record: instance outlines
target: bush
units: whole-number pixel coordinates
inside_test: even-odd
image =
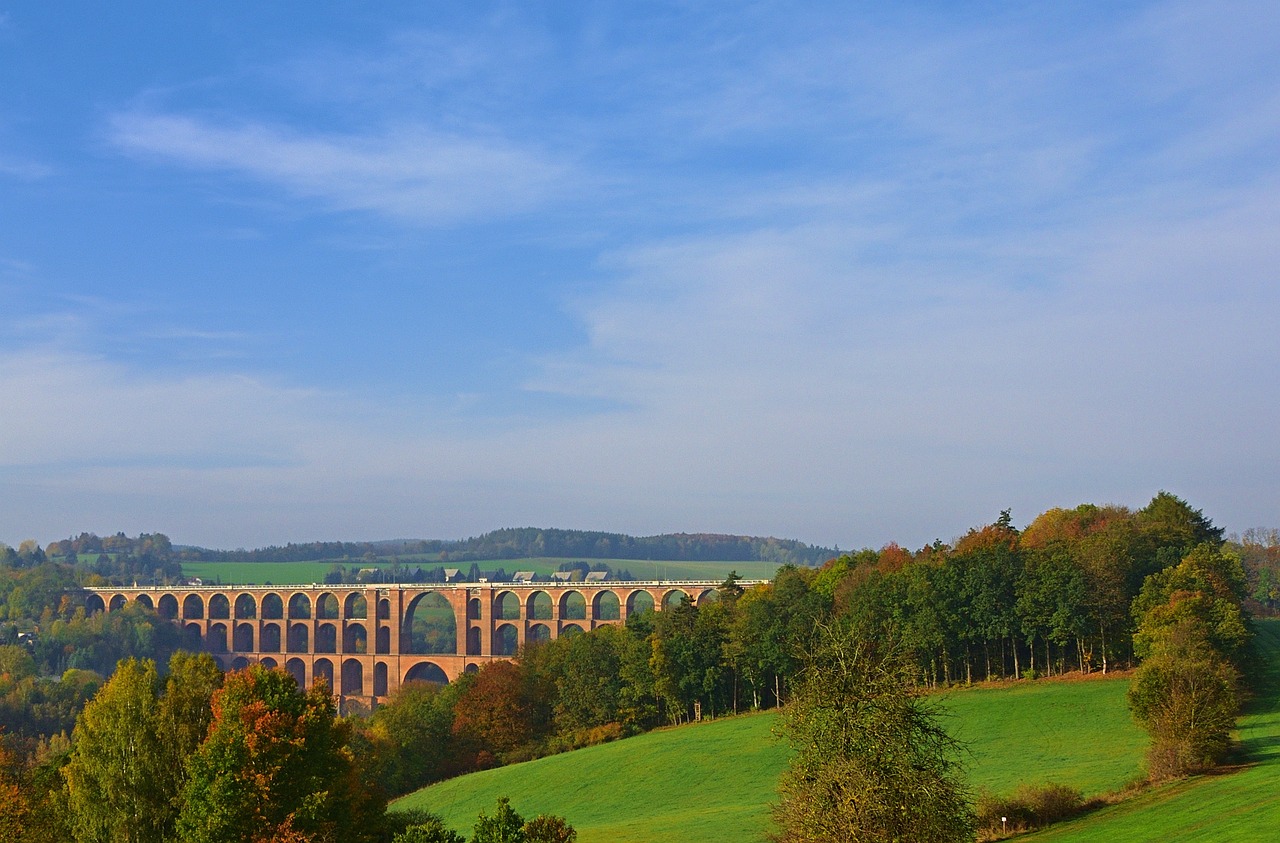
[[[547,742],[546,749],[547,754],[556,754],[605,743],[620,739],[626,736],[621,724],[615,722],[587,728],[574,730],[570,732],[554,736]]]
[[[1011,796],[999,796],[989,793],[982,794],[977,803],[978,826],[984,840],[996,839],[1008,833],[1018,833],[1044,827],[1076,816],[1085,810],[1086,805],[1081,792],[1065,785],[1049,783],[1037,786],[1020,786]]]
[[[576,830],[562,817],[551,815],[539,815],[526,823],[523,828],[528,843],[575,843],[577,836]]]
[[[394,843],[434,843],[439,840],[448,843],[465,843],[465,838],[448,829],[439,815],[421,808],[412,808],[403,810],[389,811],[384,816],[385,839],[389,839]]]
[[[1153,782],[1208,769],[1220,761],[1228,751],[1238,709],[1238,674],[1230,663],[1210,647],[1203,632],[1190,622],[1171,627],[1136,673],[1128,695],[1129,704],[1135,718],[1153,738],[1147,759],[1148,773]]]

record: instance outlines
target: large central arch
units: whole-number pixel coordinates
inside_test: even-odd
[[[456,654],[458,650],[458,620],[451,604],[441,593],[429,591],[418,595],[411,600],[405,609],[401,642],[401,652],[417,654]]]

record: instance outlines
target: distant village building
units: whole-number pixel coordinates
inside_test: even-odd
[[[608,580],[610,572],[606,571],[590,571],[585,576],[585,582],[603,582]]]
[[[531,571],[518,571],[513,574],[512,582],[517,583],[532,583],[537,580],[537,576],[535,572]]]
[[[444,568],[444,581],[447,583],[454,583],[462,581],[462,576],[460,568]]]

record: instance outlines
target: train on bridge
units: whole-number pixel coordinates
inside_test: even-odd
[[[256,663],[286,669],[303,688],[323,677],[345,708],[375,706],[408,681],[449,682],[491,660],[512,658],[525,643],[579,634],[603,625],[623,624],[630,615],[651,609],[662,612],[686,600],[695,605],[719,599],[718,581],[609,581],[586,583],[493,583],[423,584],[105,587],[87,588],[86,612],[117,611],[135,602],[182,627],[189,647],[211,653],[227,671]],[[741,581],[745,587],[764,581]]]

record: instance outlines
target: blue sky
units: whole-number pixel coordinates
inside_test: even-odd
[[[538,525],[633,532],[706,531],[770,534],[843,547],[947,540],[1011,507],[1017,524],[1052,506],[1092,502],[1141,506],[1160,488],[1182,495],[1230,531],[1279,524],[1280,54],[1280,6],[1262,2],[1026,4],[221,3],[208,10],[162,3],[0,4],[0,541],[50,540],[81,531],[163,531],[179,542],[230,547],[315,539],[466,536],[503,526]]]

